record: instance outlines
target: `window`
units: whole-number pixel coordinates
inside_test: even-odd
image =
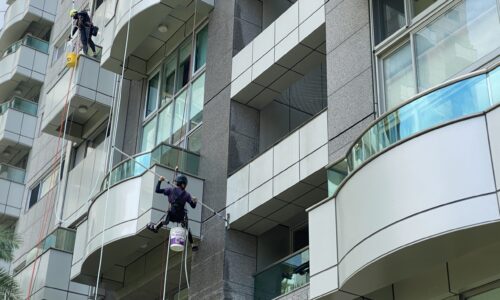
[[[496,0],[465,0],[447,12],[415,34],[416,60],[419,91],[427,89],[448,79],[500,46],[500,26],[496,4]]]
[[[52,56],[52,66],[57,60],[58,62],[59,58],[63,56],[65,52],[66,44],[63,42],[56,45],[55,45]]]
[[[190,104],[190,128],[194,128],[201,123],[203,114],[204,95],[205,77],[205,73],[193,83],[192,88],[192,92]]]
[[[206,59],[207,30],[205,26],[196,33],[194,45],[191,41],[192,37],[187,37],[185,42],[183,43],[168,56],[158,72],[150,78],[144,108],[145,117],[142,130],[142,139],[140,145],[141,152],[151,150],[160,143],[174,144],[199,153],[201,142],[201,131],[197,129],[202,125],[203,114],[205,75],[204,70]]]
[[[196,37],[195,63],[194,64],[194,72],[196,72],[203,67],[206,63],[207,44],[208,42],[208,27],[204,27],[201,31],[199,31]]]
[[[37,203],[39,199],[40,183],[39,183],[31,190],[30,194],[29,207],[30,208],[35,204]]]
[[[103,4],[104,0],[95,0],[94,5],[94,11],[96,10]]]
[[[380,55],[380,73],[382,78],[381,87],[385,105],[385,110],[390,110],[419,92],[426,90],[458,75],[500,48],[500,23],[498,17],[496,0],[477,1],[473,0],[464,0],[452,4],[449,9],[437,17],[408,33],[408,42],[386,55]],[[422,1],[428,6],[436,1]],[[416,6],[418,1],[412,1]]]
[[[153,112],[157,109],[158,103],[159,81],[159,73],[158,73],[152,77],[149,81],[148,86],[147,98],[145,112],[145,117],[147,117]]]
[[[404,0],[375,0],[374,5],[373,14],[374,12],[376,41],[378,43],[397,31],[397,30],[401,28],[406,24],[405,17]]]
[[[177,143],[186,132],[185,126],[186,122],[185,109],[187,91],[182,92],[175,100],[174,114],[173,129],[173,144]]]
[[[415,94],[416,91],[414,73],[412,62],[410,43],[407,43],[401,47],[387,57],[383,61],[384,89],[387,108],[392,108],[398,105]]]
[[[428,7],[434,3],[438,1],[439,0],[411,0],[413,12],[413,15],[416,16],[420,14],[422,12]]]
[[[162,95],[161,104],[162,106],[171,101],[172,100],[174,95],[175,81],[176,63],[175,58],[170,58],[164,66]]]
[[[375,39],[377,44],[384,40],[403,27],[412,23],[414,18],[422,13],[431,5],[439,1],[440,0],[373,0],[373,13],[374,17]]]
[[[56,186],[58,182],[58,178],[57,177],[59,173],[59,172],[56,171],[59,169],[55,169],[43,179],[34,187],[33,187],[30,192],[29,203],[29,207],[27,208],[30,208],[39,201],[46,195]]]
[[[173,103],[170,103],[167,107],[160,112],[159,117],[158,126],[157,139],[157,143],[166,142],[168,143],[170,139],[172,132],[172,127],[173,107]]]
[[[148,151],[152,150],[155,146],[156,145],[155,141],[156,125],[156,117],[155,117],[146,124],[143,128],[142,142],[141,147],[141,151]]]
[[[201,142],[202,144],[201,137],[201,128],[199,128],[193,132],[188,138],[188,143],[187,148],[188,150],[199,154],[201,150]]]
[[[189,81],[190,75],[191,48],[191,43],[189,40],[189,42],[181,47],[179,53],[179,62],[177,76],[177,86],[176,90],[178,91],[184,87]]]

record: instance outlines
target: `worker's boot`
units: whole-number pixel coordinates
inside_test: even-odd
[[[161,222],[159,227],[158,225],[157,227],[157,224],[152,223],[148,223],[150,224],[147,224],[146,228],[151,231],[155,233],[158,233],[159,231],[159,229],[157,229],[161,226]]]
[[[193,252],[195,252],[199,250],[199,246],[198,245],[193,243],[192,245],[191,243],[191,248]]]

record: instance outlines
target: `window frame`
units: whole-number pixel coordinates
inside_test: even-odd
[[[148,119],[152,119],[151,116],[155,114],[158,110],[159,109],[161,85],[161,69],[156,68],[154,72],[152,72],[152,75],[148,76],[147,85],[147,87],[145,99],[143,113],[143,122],[147,123]],[[155,110],[152,110],[148,115],[147,113],[147,109],[149,97],[150,86],[150,82],[157,74],[158,76],[158,89],[156,97],[157,97]]]
[[[144,127],[156,117],[155,138],[155,145],[162,143],[168,143],[182,148],[187,149],[187,143],[188,139],[196,130],[202,126],[203,120],[198,124],[191,128],[189,120],[192,97],[192,85],[196,80],[205,74],[206,68],[206,63],[194,72],[196,46],[197,42],[196,37],[199,32],[205,28],[208,30],[208,20],[203,20],[193,34],[192,33],[180,41],[162,60],[148,78],[147,84],[147,88],[143,103],[143,117],[139,129],[140,142],[137,143],[138,150],[142,152],[146,151],[142,147],[144,136]],[[186,98],[184,110],[184,122],[187,127],[178,141],[173,142],[173,134],[175,114],[175,106],[177,99],[183,92],[186,92]],[[189,69],[189,79],[187,84],[177,90],[179,66],[180,60],[180,49],[191,42]],[[158,141],[158,135],[159,115],[166,109],[169,104],[173,105],[172,111],[171,128],[171,133],[168,139],[164,141]],[[174,93],[171,101],[167,101],[162,104],[162,92],[164,88],[165,73],[166,65],[174,59],[175,61],[174,84]],[[147,116],[146,113],[149,90],[149,81],[159,73],[159,78],[158,99],[156,109]]]
[[[409,42],[412,56],[412,68],[416,86],[416,94],[424,91],[419,90],[420,83],[419,82],[416,58],[416,50],[415,35],[421,30],[466,0],[439,0],[428,7],[418,15],[413,18],[409,13],[412,0],[403,0],[405,3],[405,11],[407,23],[406,26],[401,28],[377,44],[375,40],[375,28],[371,25],[371,41],[375,64],[373,73],[375,80],[375,93],[378,98],[375,105],[378,110],[377,115],[379,116],[387,112],[387,105],[385,96],[385,86],[383,68],[383,61],[407,42]],[[459,76],[472,71],[492,59],[489,55],[485,56],[453,76]],[[374,11],[373,0],[370,0],[369,5],[371,20],[374,20]],[[497,0],[497,8],[500,15],[500,1]]]

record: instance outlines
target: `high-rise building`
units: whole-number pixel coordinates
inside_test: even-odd
[[[335,299],[407,300],[412,299],[485,300],[500,299],[500,4],[497,0],[9,0],[0,39],[0,211],[2,223],[15,226],[22,243],[9,267],[21,287],[23,299],[73,300],[82,299]],[[158,176],[165,176],[164,189],[179,173],[188,176],[188,191],[199,200],[195,209],[188,207],[189,227],[200,250],[168,251],[169,229],[180,225],[172,222],[156,234],[145,227],[161,219],[168,207],[166,196],[155,193]],[[93,38],[97,49],[83,53],[78,29],[73,36],[70,10],[87,11],[98,30]],[[75,67],[67,63],[73,53],[80,53]]]

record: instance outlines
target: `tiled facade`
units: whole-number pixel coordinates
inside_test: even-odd
[[[500,279],[497,236],[500,229],[500,114],[499,19],[500,3],[495,0],[77,0],[9,0],[0,40],[0,220],[14,227],[23,240],[9,268],[20,284],[23,299],[258,299],[393,299],[498,299]],[[224,218],[201,206],[188,210],[189,224],[200,251],[176,252],[167,257],[166,243],[170,226],[154,235],[145,226],[160,219],[167,208],[164,197],[154,193],[157,173],[172,181],[177,169],[189,179],[188,191]],[[96,53],[80,55],[75,69],[66,67],[66,54],[79,49],[79,38],[68,40],[71,23],[68,13],[71,8],[88,11],[100,32],[93,38],[98,47]]]

